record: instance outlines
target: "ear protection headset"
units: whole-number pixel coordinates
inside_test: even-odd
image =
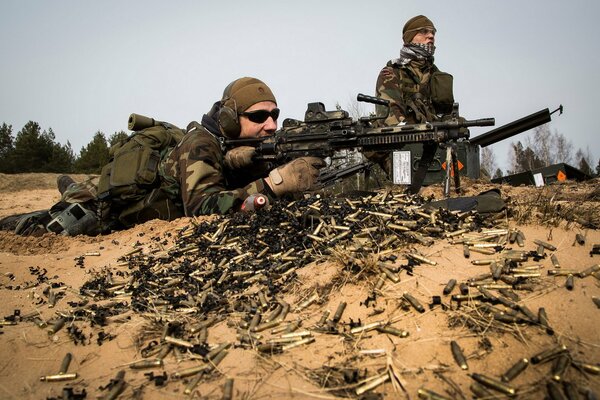
[[[221,101],[221,107],[218,116],[218,122],[224,135],[231,139],[237,139],[241,132],[241,127],[237,110],[237,106],[234,99],[230,97],[231,88],[236,81],[234,81],[227,86],[224,91],[224,95]]]

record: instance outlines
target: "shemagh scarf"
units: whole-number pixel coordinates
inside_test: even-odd
[[[423,44],[412,43],[404,45],[400,52],[400,57],[397,61],[402,65],[406,65],[412,61],[422,61],[429,64],[433,64],[434,58],[435,47],[433,43]]]

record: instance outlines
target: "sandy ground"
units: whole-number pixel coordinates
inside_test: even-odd
[[[599,263],[600,255],[590,256],[591,245],[600,243],[600,232],[574,223],[550,227],[539,223],[545,216],[524,206],[522,201],[557,192],[552,201],[561,203],[563,209],[577,205],[598,213],[598,181],[586,185],[566,184],[558,188],[502,188],[503,197],[510,200],[520,224],[512,217],[502,221],[507,227],[520,229],[526,237],[524,251],[536,250],[535,238],[557,246],[538,262],[528,261],[525,266],[539,265],[541,269],[533,291],[520,290],[518,303],[536,313],[543,306],[555,334],[551,335],[537,324],[505,324],[499,331],[497,322],[488,320],[480,333],[468,328],[468,303],[459,307],[441,292],[450,278],[464,283],[471,277],[489,272],[489,265],[474,265],[469,261],[491,257],[473,252],[470,259],[464,258],[462,245],[438,238],[431,246],[413,245],[409,251],[418,250],[438,265],[420,264],[411,276],[401,271],[399,282],[386,281],[375,301],[365,305],[378,276],[364,272],[357,276],[342,270],[341,262],[331,259],[305,266],[280,298],[293,306],[285,321],[302,321],[302,329],[311,330],[315,342],[270,355],[240,345],[231,315],[209,328],[207,342],[212,347],[224,343],[233,344],[223,361],[196,386],[192,397],[212,399],[222,398],[226,379],[234,379],[233,399],[286,399],[341,398],[344,387],[350,397],[359,398],[353,379],[336,381],[335,369],[348,369],[361,378],[385,374],[394,378],[363,394],[361,398],[416,398],[421,387],[451,398],[472,398],[473,374],[497,378],[519,359],[532,357],[541,351],[565,344],[573,361],[596,365],[600,362],[600,310],[591,299],[600,296],[599,275],[575,279],[573,291],[565,288],[565,277],[548,276],[547,271],[553,269],[549,254],[555,254],[564,269],[583,270]],[[127,365],[142,358],[141,349],[150,343],[149,320],[156,320],[159,310],[152,316],[129,312],[109,318],[105,326],[68,321],[66,326],[54,334],[30,321],[4,322],[0,330],[0,399],[69,398],[63,388],[72,388],[75,395],[86,391],[88,399],[107,395],[106,385],[123,369],[127,385],[119,398],[164,399],[190,398],[184,391],[191,378],[173,380],[173,373],[192,366],[205,364],[183,348],[180,360],[172,353],[166,356],[162,367],[134,370]],[[10,320],[17,310],[22,315],[36,313],[47,322],[88,301],[90,305],[97,301],[80,295],[80,287],[102,270],[132,272],[118,260],[136,246],[148,251],[169,245],[180,230],[192,222],[185,218],[171,222],[153,221],[122,232],[99,237],[65,237],[48,234],[38,238],[22,237],[0,231],[0,317]],[[0,217],[49,207],[58,197],[53,174],[0,175]],[[553,361],[530,366],[510,383],[522,398],[543,399],[553,375]],[[559,387],[576,385],[582,397],[587,389],[600,394],[600,375],[582,371],[571,364],[561,377]],[[339,324],[344,334],[330,335],[313,329],[326,309],[334,313],[341,301],[348,303]],[[364,325],[382,320],[409,333],[405,338],[373,330],[351,335],[350,323],[360,320]],[[78,374],[76,379],[64,382],[42,382],[39,377],[57,374],[66,353],[74,356],[67,372]],[[468,370],[460,369],[452,355],[450,341],[457,341],[467,358]],[[422,314],[401,301],[406,291],[426,306]],[[64,296],[52,307],[44,292],[50,285]],[[297,305],[317,290],[320,295],[317,302],[299,311]],[[473,194],[491,186],[470,182],[466,193]],[[149,378],[166,372],[169,379],[161,386]],[[440,296],[447,309],[437,306],[429,308],[433,296]],[[575,233],[585,235],[585,245],[575,243]],[[429,188],[424,194],[439,196],[439,189]],[[397,249],[398,263],[409,250]],[[189,318],[200,320],[202,315],[191,314]],[[73,328],[81,329],[82,339]]]

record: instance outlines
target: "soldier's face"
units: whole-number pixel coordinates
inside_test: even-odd
[[[239,116],[241,128],[240,138],[254,138],[268,136],[272,135],[277,130],[277,118],[278,112],[272,111],[277,108],[276,104],[270,101],[263,101],[250,106],[244,113]],[[261,121],[261,116],[265,116],[267,118],[262,122],[255,122],[250,119]],[[258,112],[251,116],[245,115],[243,114],[256,112]],[[277,114],[274,119],[273,114]],[[261,111],[265,111],[266,113],[261,113]],[[267,116],[267,112],[271,114]]]
[[[426,44],[430,43],[434,44],[435,42],[435,33],[436,33],[435,29],[423,28],[422,27],[417,33],[412,40],[413,43],[420,44]]]

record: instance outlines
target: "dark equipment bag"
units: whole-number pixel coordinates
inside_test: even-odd
[[[125,140],[111,147],[110,152],[110,161],[102,170],[98,186],[98,199],[103,203],[101,207],[101,219],[104,221],[116,219],[126,227],[154,218],[173,219],[175,206],[166,196],[159,196],[157,192],[160,185],[160,178],[158,172],[161,160],[183,137],[185,131],[171,124],[152,120],[154,125],[135,132]],[[166,216],[159,210],[144,213],[143,208],[161,208],[166,207]],[[137,216],[146,215],[143,221],[137,220]],[[157,200],[158,204],[154,205],[152,200]]]

